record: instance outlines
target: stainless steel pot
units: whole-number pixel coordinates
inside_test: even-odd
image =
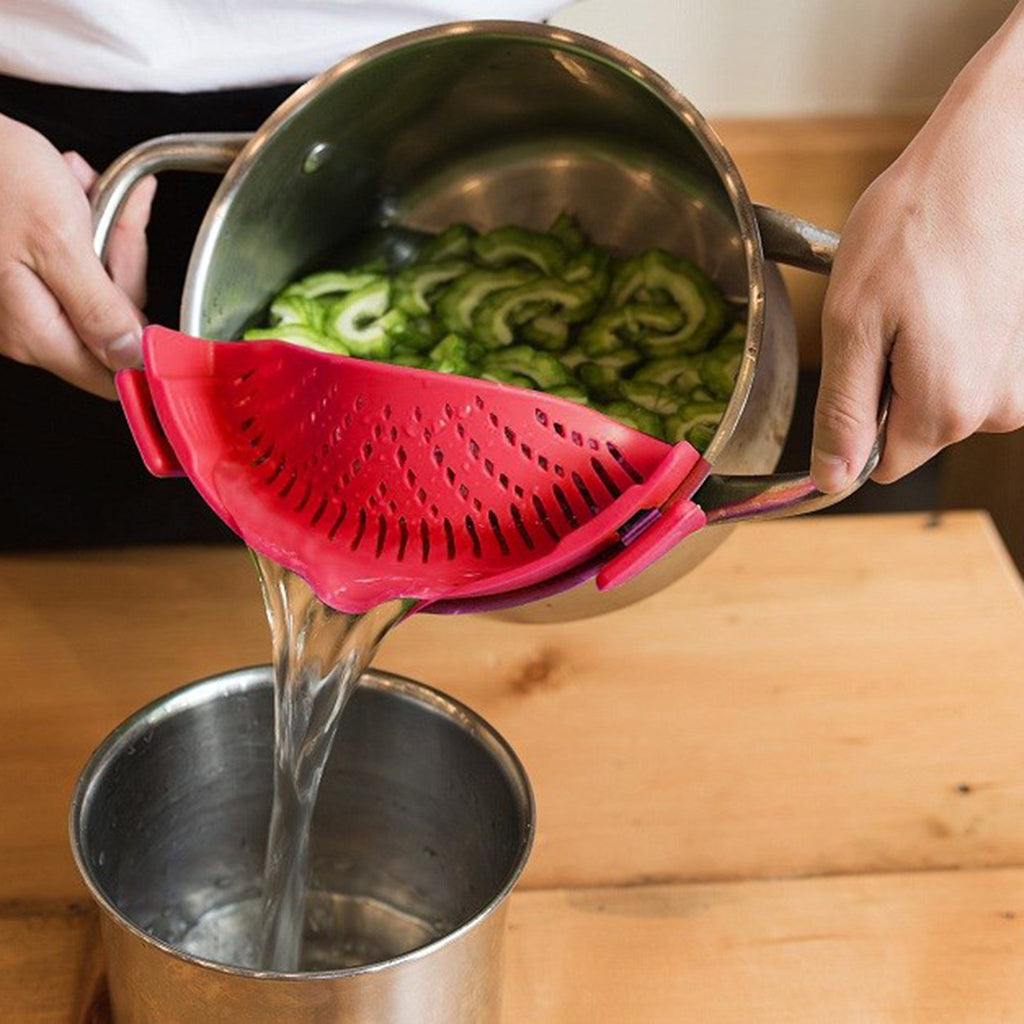
[[[173,168],[225,173],[198,235],[184,288],[180,325],[185,332],[216,339],[234,339],[286,281],[328,260],[373,225],[388,224],[433,231],[463,219],[483,229],[509,222],[544,228],[563,208],[577,214],[596,241],[626,252],[657,245],[688,256],[708,270],[729,297],[749,305],[747,345],[734,393],[707,455],[716,472],[696,497],[713,523],[810,511],[842,499],[817,493],[807,473],[765,477],[776,465],[791,421],[797,369],[795,334],[786,291],[772,260],[827,273],[838,237],[773,209],[753,206],[730,156],[697,110],[665,80],[628,55],[587,37],[550,27],[508,22],[476,22],[444,26],[406,35],[351,57],[299,88],[254,135],[178,135],[151,140],[122,155],[104,174],[95,192],[96,247],[101,252],[130,189],[145,175]],[[727,536],[722,524],[689,539],[632,582],[602,595],[592,583],[504,614],[522,620],[567,619],[607,611],[653,592],[697,565]],[[859,485],[877,462],[877,451],[852,489]]]
[[[278,974],[225,965],[253,959],[272,787],[274,718],[271,669],[258,667],[214,677],[170,694],[129,718],[97,749],[78,782],[71,812],[71,837],[76,863],[100,908],[111,1003],[118,1024],[498,1024],[505,901],[528,858],[534,827],[533,801],[525,771],[506,743],[472,711],[435,691],[393,675],[366,673],[347,707],[321,786],[312,828],[312,875],[303,974]]]

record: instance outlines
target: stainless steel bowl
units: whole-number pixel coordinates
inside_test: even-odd
[[[730,298],[748,305],[748,340],[734,393],[707,455],[716,473],[697,497],[713,522],[808,511],[840,499],[819,495],[806,474],[767,478],[779,458],[792,416],[797,368],[795,333],[785,288],[771,259],[827,272],[837,237],[789,216],[752,204],[731,158],[697,110],[666,81],[625,53],[590,38],[551,27],[505,22],[471,22],[411,33],[351,57],[298,89],[253,136],[175,136],[151,140],[125,154],[106,172],[95,193],[96,245],[102,253],[112,224],[131,188],[144,175],[171,168],[226,172],[196,240],[184,290],[180,325],[187,332],[217,339],[234,339],[286,281],[330,259],[374,225],[399,225],[433,231],[463,219],[483,230],[509,221],[543,229],[563,209],[576,213],[595,240],[623,253],[661,245],[703,265]],[[726,536],[722,525],[695,535],[628,585],[601,595],[592,583],[504,614],[528,620],[572,618],[609,610],[655,591],[700,563]]]
[[[312,829],[312,877],[302,974],[274,974],[253,969],[262,873],[272,794],[273,734],[272,678],[268,667],[213,676],[162,698],[125,721],[96,751],[79,780],[71,813],[71,839],[77,865],[100,908],[112,1006],[117,1024],[380,1024],[497,1024],[500,1018],[501,951],[506,898],[527,861],[534,828],[533,801],[525,771],[507,744],[470,709],[421,684],[379,672],[366,673],[346,709],[322,782]]]

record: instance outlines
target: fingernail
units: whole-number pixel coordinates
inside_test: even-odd
[[[113,370],[124,369],[141,365],[142,360],[141,345],[141,329],[137,328],[120,336],[107,344],[104,350],[105,359],[109,367]]]
[[[817,488],[826,493],[834,493],[840,491],[850,483],[850,469],[849,462],[845,459],[815,449],[812,457],[811,476]]]

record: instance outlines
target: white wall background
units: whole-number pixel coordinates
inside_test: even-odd
[[[588,33],[628,51],[666,76],[709,117],[852,115],[917,113],[931,109],[958,71],[1012,9],[1016,0],[580,0],[551,19],[554,23]]]

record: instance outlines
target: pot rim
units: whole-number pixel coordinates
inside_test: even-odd
[[[738,225],[747,268],[748,290],[747,333],[744,351],[730,400],[704,457],[712,465],[733,435],[751,391],[764,327],[764,255],[753,206],[741,177],[727,149],[697,108],[665,78],[626,52],[590,36],[554,26],[510,20],[475,20],[449,23],[399,35],[346,58],[298,87],[258,128],[230,166],[212,200],[194,242],[183,289],[180,318],[183,331],[197,335],[201,333],[198,281],[205,278],[218,234],[232,200],[271,136],[300,115],[318,94],[351,73],[392,52],[450,38],[473,36],[518,39],[571,52],[575,49],[622,72],[672,109],[692,132],[712,164],[729,197]]]
[[[536,830],[536,808],[531,784],[522,762],[502,735],[473,709],[437,689],[399,675],[370,669],[361,676],[357,687],[375,690],[418,704],[427,711],[449,719],[484,746],[504,773],[514,792],[523,815],[524,826],[514,864],[496,893],[479,909],[457,927],[425,945],[380,962],[328,971],[278,972],[225,964],[191,954],[143,930],[121,911],[95,881],[85,857],[83,827],[93,789],[124,748],[142,740],[147,732],[164,720],[216,698],[248,692],[272,683],[273,671],[271,665],[255,665],[209,676],[175,689],[138,709],[110,732],[91,755],[76,782],[69,812],[70,845],[77,869],[97,905],[117,925],[147,945],[188,964],[232,976],[262,981],[292,981],[339,980],[381,972],[431,955],[471,931],[500,908],[516,884],[529,859]]]

